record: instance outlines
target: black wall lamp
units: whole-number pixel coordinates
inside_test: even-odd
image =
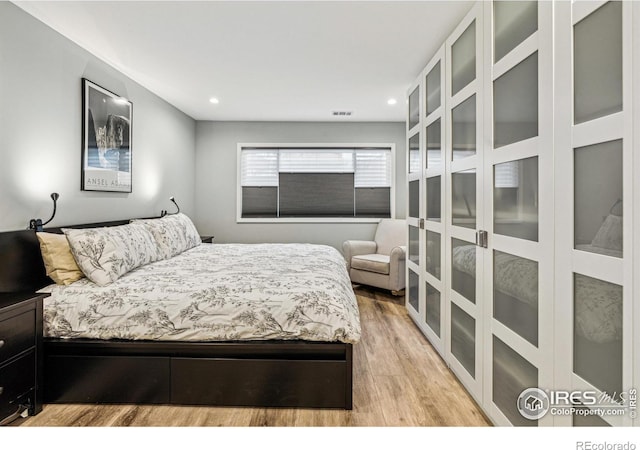
[[[161,217],[168,215],[178,214],[180,211],[179,205],[178,205],[173,196],[172,196],[168,199],[172,202],[173,202],[177,209],[178,210],[174,213],[168,213],[167,210],[162,210],[161,213]]]
[[[53,211],[51,217],[47,221],[43,223],[41,219],[31,219],[29,223],[29,229],[35,230],[35,231],[39,232],[43,231],[43,226],[47,224],[52,221],[55,216],[57,208],[57,201],[59,197],[59,194],[54,192],[50,196],[53,201]]]

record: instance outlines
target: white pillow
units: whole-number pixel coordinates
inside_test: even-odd
[[[127,224],[122,226],[81,229],[63,229],[76,262],[88,279],[101,286],[110,284],[126,273],[140,266],[159,260],[157,245],[151,233],[141,224]]]
[[[190,218],[182,213],[178,213],[154,219],[135,219],[130,222],[144,225],[154,237],[157,243],[160,259],[167,259],[177,255],[202,243],[198,232]]]

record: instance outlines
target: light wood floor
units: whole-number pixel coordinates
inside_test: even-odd
[[[478,407],[413,323],[401,304],[402,298],[395,298],[381,291],[362,287],[355,287],[361,314],[362,340],[354,346],[353,411],[333,410],[234,408],[187,406],[85,405],[46,405],[39,415],[16,421],[13,425],[26,426],[485,426],[490,424]]]

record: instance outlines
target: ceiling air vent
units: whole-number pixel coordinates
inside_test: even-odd
[[[350,116],[352,115],[352,111],[333,111],[332,114],[334,116]]]

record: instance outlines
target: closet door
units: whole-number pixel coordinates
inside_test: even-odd
[[[409,313],[414,319],[424,312],[424,305],[421,270],[424,258],[421,242],[423,242],[423,224],[420,219],[423,215],[423,206],[421,200],[421,193],[423,189],[422,173],[423,159],[423,136],[420,131],[423,108],[421,94],[421,76],[410,87],[408,95],[407,142],[408,193],[407,222],[407,257],[406,261],[407,273],[405,293],[406,297],[406,306]]]
[[[552,6],[550,2],[524,1],[495,1],[485,3],[485,123],[484,134],[488,142],[484,155],[484,201],[485,229],[488,233],[488,246],[483,251],[484,274],[485,354],[484,406],[493,421],[501,425],[534,426],[554,423],[550,415],[540,418],[536,414],[522,413],[526,398],[520,398],[523,391],[530,388],[553,389],[553,365],[550,357],[553,350],[553,186],[549,181],[553,178]]]
[[[425,300],[424,309],[419,319],[418,324],[435,348],[444,356],[444,346],[446,330],[444,299],[444,248],[445,244],[443,220],[445,188],[444,183],[445,163],[444,165],[445,89],[444,44],[423,71],[425,107],[422,132],[425,137],[425,155],[423,170],[423,184],[425,188],[421,203],[424,205],[425,233],[425,263],[422,271],[424,283]]]
[[[556,375],[560,388],[594,392],[611,398],[607,410],[628,406],[624,396],[633,386],[632,309],[633,189],[632,164],[631,70],[632,14],[637,5],[632,2],[556,2],[556,39],[556,177],[557,214],[556,243]],[[561,417],[556,420],[557,425],[632,425],[631,413],[621,415]]]
[[[446,268],[445,282],[447,327],[449,331],[446,343],[446,359],[457,376],[478,402],[482,404],[482,311],[483,307],[482,288],[482,268],[480,248],[476,246],[476,232],[483,227],[482,184],[483,141],[482,136],[482,3],[477,3],[448,39],[445,46],[447,64],[446,71],[445,127],[446,131],[445,174],[446,210],[444,244]]]

